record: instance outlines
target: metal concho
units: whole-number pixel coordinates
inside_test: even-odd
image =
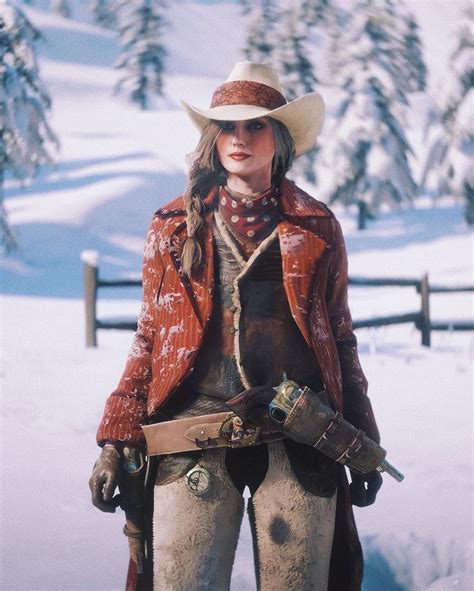
[[[189,491],[197,497],[201,497],[206,495],[210,489],[211,485],[211,474],[204,468],[198,465],[189,471],[186,475],[186,484]]]
[[[261,433],[261,428],[257,426],[244,421],[232,413],[231,412],[223,422],[219,430],[219,436],[227,442],[229,447],[245,447],[255,444],[258,440]]]

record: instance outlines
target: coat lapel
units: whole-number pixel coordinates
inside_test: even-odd
[[[206,212],[204,225],[201,237],[201,243],[203,247],[203,252],[204,264],[199,276],[190,278],[185,274],[181,272],[181,256],[182,246],[187,236],[185,220],[180,219],[166,242],[167,249],[169,253],[183,288],[183,292],[189,300],[195,317],[201,328],[209,318],[212,306],[212,293],[214,281],[214,267],[213,246],[212,225],[213,211]]]
[[[284,219],[278,226],[278,230],[282,261],[284,287],[293,317],[309,346],[312,347],[309,324],[309,310],[311,303],[311,289],[318,261],[326,250],[327,244],[324,240],[314,233]]]

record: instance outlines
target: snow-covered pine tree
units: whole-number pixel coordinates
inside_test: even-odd
[[[308,51],[306,45],[308,31],[306,23],[300,19],[301,15],[297,10],[287,9],[281,13],[276,37],[277,43],[272,60],[279,71],[280,79],[287,100],[293,100],[306,93],[313,91],[317,80],[312,63],[308,57]]]
[[[94,21],[100,26],[107,29],[114,29],[117,25],[117,15],[118,5],[116,1],[112,0],[92,0],[91,5],[91,10],[94,17]]]
[[[284,95],[290,101],[313,91],[318,81],[314,69],[313,62],[309,59],[308,42],[308,22],[305,18],[305,11],[309,9],[307,1],[305,6],[295,2],[292,6],[281,12],[275,28],[275,49],[272,55],[272,63],[279,73]],[[314,165],[317,148],[313,148],[295,161],[292,171],[295,176],[302,175],[308,182],[315,183],[316,179]]]
[[[408,13],[404,20],[406,29],[402,38],[402,44],[404,48],[404,53],[406,61],[406,68],[408,75],[408,91],[424,91],[426,87],[426,81],[427,69],[423,59],[422,44],[418,31],[419,27],[412,13]]]
[[[422,44],[418,32],[418,26],[414,15],[408,10],[404,0],[384,0],[385,5],[384,9],[387,17],[392,22],[392,35],[394,48],[398,43],[399,49],[394,54],[395,67],[403,74],[398,83],[402,86],[404,92],[409,93],[423,90],[426,86],[426,67],[424,63],[422,51]]]
[[[336,76],[342,97],[336,110],[332,127],[326,135],[320,158],[325,170],[320,183],[321,194],[330,202],[339,201],[346,205],[358,203],[361,213],[377,209],[383,204],[411,203],[417,188],[410,169],[407,157],[411,149],[404,130],[405,122],[404,114],[408,105],[405,86],[399,82],[406,75],[403,69],[404,59],[400,59],[400,37],[393,13],[394,7],[390,0],[356,0],[351,6],[351,13],[346,15],[344,28],[340,36],[335,58]],[[365,215],[360,215],[360,226],[364,227]]]
[[[244,52],[247,59],[256,62],[272,63],[272,54],[275,47],[274,30],[278,17],[278,3],[273,0],[255,0],[251,2],[248,0],[241,0],[244,8],[244,13],[248,18],[247,40]]]
[[[438,112],[432,116],[430,135],[431,141],[424,169],[422,184],[435,190],[437,195],[452,194],[464,197],[466,201],[465,216],[467,224],[474,225],[474,171],[472,165],[472,157],[474,153],[474,120],[473,115],[474,93],[474,6],[470,3],[466,2],[461,13],[461,20],[456,32],[456,41],[455,48],[451,55],[441,90]]]
[[[35,42],[40,38],[40,34],[31,24],[20,9],[13,6],[6,0],[0,0],[0,181],[0,240],[5,251],[15,248],[16,240],[9,226],[3,203],[3,181],[7,171],[20,179],[32,177],[37,173],[39,166],[52,160],[48,151],[52,145],[57,146],[57,140],[46,121],[46,110],[50,108],[50,99],[41,82],[34,48]]]
[[[51,0],[51,9],[55,12],[66,18],[70,18],[72,13],[71,12],[70,4],[69,4],[68,0]]]
[[[121,23],[119,27],[122,50],[115,67],[125,70],[124,76],[117,82],[116,91],[126,88],[132,101],[139,104],[142,109],[146,109],[149,105],[151,95],[163,96],[163,79],[166,51],[162,42],[164,19],[162,15],[165,4],[160,0],[130,0],[124,4],[120,14]]]
[[[409,10],[404,0],[383,0],[383,9],[387,21],[391,22],[392,43],[394,50],[398,45],[398,51],[393,52],[394,68],[404,75],[399,79],[399,83],[405,93],[415,92],[424,90],[426,86],[426,67],[423,57],[423,51],[421,39],[418,32],[419,28],[414,15]],[[377,3],[380,7],[381,2]]]
[[[326,69],[326,74],[324,82],[326,85],[336,87],[338,82],[337,75],[340,67],[342,42],[341,37],[343,32],[348,25],[348,21],[350,14],[343,8],[338,0],[333,0],[325,12],[324,23],[326,29],[327,49],[325,53]]]

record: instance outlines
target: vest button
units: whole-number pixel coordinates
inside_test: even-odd
[[[230,333],[233,334],[237,333],[238,329],[234,327],[233,326],[230,330]]]
[[[229,293],[234,293],[235,291],[235,290],[234,286],[230,286],[229,289]]]
[[[233,305],[232,305],[230,309],[232,313],[234,313],[238,310],[237,306]]]

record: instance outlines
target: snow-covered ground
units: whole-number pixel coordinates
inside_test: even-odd
[[[41,64],[43,77],[53,98],[52,124],[62,143],[57,165],[23,188],[10,180],[7,184],[7,208],[21,244],[20,251],[2,261],[2,404],[1,408],[2,472],[1,588],[10,591],[110,591],[123,588],[126,567],[126,541],[121,532],[124,516],[103,514],[91,506],[87,483],[98,449],[93,440],[106,395],[116,386],[131,339],[130,332],[100,331],[98,349],[85,349],[80,251],[87,248],[100,251],[102,275],[112,277],[139,273],[144,235],[153,211],[184,188],[185,154],[191,151],[198,136],[177,105],[181,96],[196,104],[207,104],[212,90],[239,57],[238,48],[243,37],[239,7],[234,4],[205,6],[171,2],[170,17],[175,29],[169,33],[170,71],[166,81],[168,96],[160,111],[140,112],[110,94],[116,75],[110,64],[118,50],[114,36],[82,21],[69,21],[30,8],[27,12],[46,37]],[[472,361],[474,346],[472,333],[435,333],[431,350],[419,346],[420,334],[410,326],[358,331],[362,362],[370,383],[370,393],[389,459],[407,476],[401,485],[387,477],[375,506],[355,511],[367,558],[364,591],[441,590],[467,591],[474,588],[472,557]],[[355,232],[353,217],[341,212],[353,275],[419,277],[427,270],[433,282],[447,284],[473,283],[472,236],[463,223],[461,206],[449,199],[435,205],[420,200],[415,210],[384,214],[364,233]],[[350,299],[354,318],[417,309],[420,299],[412,289],[351,289]],[[458,2],[413,2],[427,43],[442,64],[437,32],[442,16],[448,24]],[[232,583],[232,590],[255,590],[249,528],[243,527]],[[472,318],[473,300],[469,294],[432,296],[433,319]],[[136,314],[139,294],[131,289],[101,294],[99,316]],[[202,38],[215,40],[197,52],[191,40]],[[410,129],[414,141],[422,141],[418,128]],[[420,99],[416,106],[422,114],[425,108]]]

